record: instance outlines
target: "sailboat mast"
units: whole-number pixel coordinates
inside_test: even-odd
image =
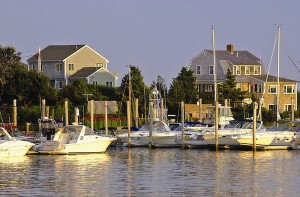
[[[278,25],[277,29],[278,33],[278,45],[277,60],[277,100],[276,98],[277,102],[277,122],[280,118],[279,111],[279,102],[280,86],[279,82],[280,66],[280,28]]]
[[[214,36],[215,38],[214,32],[214,28],[212,28],[212,37],[213,53],[213,66],[214,82],[214,101],[216,102],[218,100],[217,97],[217,86],[216,71],[216,62],[215,47],[215,41],[213,40],[215,40]]]

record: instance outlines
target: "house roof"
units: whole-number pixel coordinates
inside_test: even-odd
[[[88,77],[94,73],[101,68],[99,67],[86,67],[82,68],[68,78],[86,78]]]
[[[41,55],[42,59],[49,60],[63,60],[70,56],[71,55],[85,46],[87,45],[49,45],[41,51]],[[37,61],[38,55],[38,53],[34,55],[27,60],[29,62],[33,61]]]
[[[248,76],[262,81],[266,81],[267,77],[267,75],[250,75],[252,76]],[[277,82],[277,78],[278,77],[274,76],[269,75],[268,78],[267,82]],[[293,80],[280,77],[279,78],[279,82],[295,82],[295,83],[298,81]]]
[[[225,50],[216,50],[216,58],[219,60],[225,60],[235,65],[261,65],[261,60],[249,52],[247,51],[234,51],[234,52],[232,55],[229,51]],[[213,50],[205,50],[212,55],[213,55]]]

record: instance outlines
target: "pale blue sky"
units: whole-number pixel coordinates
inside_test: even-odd
[[[173,78],[177,76],[183,66],[188,66],[191,59],[205,49],[211,49],[211,27],[215,27],[215,41],[217,50],[225,50],[227,44],[233,44],[236,50],[246,50],[263,59],[264,66],[268,67],[277,30],[275,24],[281,26],[281,65],[280,76],[299,81],[300,74],[287,57],[289,55],[300,69],[300,57],[299,53],[300,39],[300,0],[253,0],[249,1],[233,0],[221,1],[211,0],[110,0],[105,1],[99,0],[53,0],[49,1],[43,0],[0,0],[0,46],[14,46],[22,55],[24,62],[40,48],[44,48],[49,45],[74,44],[87,44],[110,61],[108,65],[108,70],[119,72],[118,85],[127,71],[126,65],[134,65],[139,67],[144,77],[144,81],[148,85],[160,75],[166,80],[168,86]],[[277,76],[276,55],[272,63],[271,74]]]

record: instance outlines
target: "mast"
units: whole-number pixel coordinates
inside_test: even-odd
[[[217,87],[216,70],[216,58],[215,47],[214,28],[212,28],[212,39],[213,55],[213,64],[214,80],[214,93],[215,91],[214,97],[215,113],[215,142],[216,152],[218,149],[218,129],[219,123],[218,114],[218,106],[217,91]]]
[[[277,116],[277,122],[280,118],[279,111],[279,102],[280,86],[279,82],[280,66],[280,26],[277,27],[278,35],[278,44],[277,59],[277,100],[276,98],[277,102],[277,113],[276,118]]]
[[[212,39],[213,55],[213,66],[214,82],[214,101],[216,102],[218,100],[217,97],[217,86],[216,71],[216,61],[215,46],[215,41],[214,28],[212,28]]]

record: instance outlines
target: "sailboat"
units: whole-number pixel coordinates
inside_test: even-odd
[[[276,126],[260,131],[256,133],[256,145],[258,149],[291,149],[291,142],[294,137],[298,132],[295,131],[293,127],[285,127],[276,125]],[[277,99],[276,97],[277,105],[276,113],[277,115],[277,123],[278,125],[278,120],[280,120],[279,109],[279,100],[280,102],[279,95],[279,79],[280,57],[280,28],[278,25],[277,30],[277,37],[278,41],[277,45],[278,49],[277,69],[278,67],[277,86]],[[250,134],[246,134],[233,137],[242,146],[253,146],[253,137],[252,133],[248,133]]]

